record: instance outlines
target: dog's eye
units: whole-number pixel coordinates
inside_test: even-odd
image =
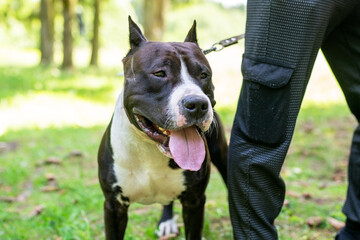
[[[154,72],[153,75],[157,77],[163,78],[166,77],[166,73],[163,71],[157,71],[159,72]]]
[[[201,72],[200,78],[203,79],[207,78],[208,76],[208,74],[204,72],[202,74]]]

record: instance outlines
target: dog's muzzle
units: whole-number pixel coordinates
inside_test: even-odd
[[[157,146],[162,153],[168,157],[173,159],[178,164],[180,168],[187,170],[193,171],[197,171],[200,169],[205,157],[206,150],[204,141],[201,135],[201,129],[194,125],[174,130],[165,129],[152,122],[145,117],[138,114],[134,114],[135,119],[138,125],[143,132],[151,139],[157,143]],[[191,106],[191,110],[193,110],[193,106]]]

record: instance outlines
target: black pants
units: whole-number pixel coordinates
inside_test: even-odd
[[[316,56],[321,48],[343,91],[350,109],[359,122],[360,118],[360,0],[248,0],[245,51],[242,64],[243,82],[231,136],[229,154],[229,174],[228,179],[230,212],[234,233],[234,239],[257,239],[262,240],[278,238],[274,222],[281,209],[285,195],[285,185],[279,174],[290,143],[300,107]],[[354,133],[349,162],[349,182],[347,196],[343,211],[349,220],[360,224],[360,125]]]

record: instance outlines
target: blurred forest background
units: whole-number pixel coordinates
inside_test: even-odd
[[[108,66],[106,51],[112,51],[121,49],[120,53],[126,50],[128,45],[127,31],[128,27],[127,18],[130,14],[138,24],[143,26],[144,32],[148,40],[180,41],[187,30],[190,23],[196,18],[199,23],[199,37],[202,43],[209,43],[217,39],[223,38],[229,34],[243,32],[245,7],[239,0],[233,1],[227,1],[233,4],[223,4],[208,0],[155,0],[151,1],[137,0],[60,0],[13,0],[15,1],[5,0],[0,3],[1,36],[0,41],[2,47],[20,48],[39,49],[36,53],[40,59],[36,59],[43,64],[61,64],[63,68],[70,68],[76,65],[83,66],[87,64],[94,65],[103,65]],[[105,52],[99,58],[99,50]]]
[[[0,239],[8,240],[21,239],[103,239],[102,196],[97,179],[96,153],[102,135],[111,117],[116,99],[122,87],[123,80],[121,60],[128,50],[128,15],[141,26],[148,40],[183,41],[194,19],[196,19],[199,44],[204,50],[216,42],[245,32],[246,10],[245,1],[240,0],[22,0],[0,0]],[[296,128],[294,139],[281,174],[287,184],[286,202],[276,223],[281,239],[333,239],[334,234],[343,224],[345,218],[340,209],[345,198],[347,158],[353,129],[356,123],[348,109],[342,94],[324,58],[320,52],[314,68]],[[238,43],[218,53],[210,53],[207,57],[213,70],[213,81],[215,86],[216,108],[225,124],[228,140],[242,79],[240,68],[243,49],[243,40]],[[205,239],[233,239],[227,204],[227,192],[215,168],[207,192],[207,198],[204,235]],[[127,239],[155,239],[154,232],[161,206],[143,206],[134,204],[131,208]],[[181,216],[181,208],[176,204],[175,213]]]

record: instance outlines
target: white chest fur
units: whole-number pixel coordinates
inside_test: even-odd
[[[114,165],[113,167],[117,182],[113,186],[121,186],[123,196],[128,197],[131,203],[136,202],[144,204],[150,204],[155,203],[168,204],[178,196],[185,190],[183,169],[171,169],[168,165],[169,159],[158,150],[157,145],[128,121],[123,105],[123,97],[120,93],[116,106],[112,122],[110,139],[113,152]],[[122,198],[118,198],[120,202]]]

